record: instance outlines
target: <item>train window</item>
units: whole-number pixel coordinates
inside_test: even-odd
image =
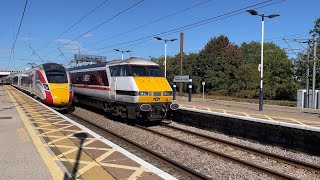
[[[147,68],[149,72],[150,76],[155,77],[162,77],[162,72],[161,74],[160,67],[158,66],[147,66]]]
[[[90,79],[90,75],[89,74],[85,74],[83,77],[83,81],[86,82],[88,82]]]
[[[148,75],[147,70],[145,66],[131,66],[132,74],[134,76],[149,76],[149,73]]]
[[[47,71],[45,72],[49,83],[68,83],[67,75],[65,71]]]
[[[111,76],[113,77],[121,75],[120,74],[120,66],[113,66],[111,67],[110,68]]]
[[[100,85],[108,86],[109,85],[107,75],[105,70],[100,70],[102,71],[98,71],[99,80],[98,80],[101,84]],[[100,81],[101,79],[101,83]]]
[[[120,66],[120,72],[119,76],[128,76],[129,75],[127,66]]]
[[[39,74],[36,72],[35,73],[35,79],[36,81],[40,80]]]

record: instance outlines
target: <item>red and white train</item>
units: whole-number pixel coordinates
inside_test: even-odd
[[[73,87],[71,83],[71,78],[67,69],[60,65],[55,63],[46,63],[30,69],[17,74],[11,75],[5,78],[5,82],[26,92],[42,102],[47,105],[57,110],[67,111],[69,112],[74,110],[74,106],[72,105],[73,99]]]

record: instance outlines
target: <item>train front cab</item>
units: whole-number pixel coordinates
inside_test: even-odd
[[[37,70],[36,81],[37,82],[41,81],[44,91],[45,98],[43,99],[44,103],[49,105],[53,108],[57,110],[63,110],[74,111],[74,106],[73,108],[72,103],[73,93],[72,86],[69,74],[65,69],[63,66],[56,64],[44,64],[43,66],[46,78],[45,79],[40,70]]]
[[[172,97],[172,90],[169,83],[160,71],[159,66],[153,65],[119,65],[110,67],[111,72],[110,89],[111,87],[111,99],[119,100],[120,99],[130,101],[132,103],[126,104],[127,114],[130,119],[140,119],[150,121],[155,121],[162,120],[170,118],[172,111],[177,109],[179,105],[171,103]],[[112,94],[115,93],[116,97]],[[112,90],[116,90],[114,92]]]

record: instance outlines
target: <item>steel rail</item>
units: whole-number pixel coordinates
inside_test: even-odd
[[[267,174],[274,177],[278,179],[288,179],[295,180],[298,178],[290,176],[286,174],[275,171],[271,169],[260,166],[253,163],[247,162],[243,160],[239,159],[236,158],[226,154],[213,150],[206,147],[203,147],[187,141],[162,133],[155,130],[150,129],[139,125],[136,125],[136,127],[150,132],[158,135],[163,136],[169,139],[185,144],[189,146],[194,147],[201,150],[209,153],[223,158],[232,162],[236,162],[238,164],[244,165],[249,168],[255,171],[259,171],[265,174]]]
[[[281,156],[280,155],[268,152],[258,149],[247,146],[240,144],[235,143],[221,139],[203,134],[178,127],[172,126],[166,124],[162,124],[162,126],[188,133],[204,138],[214,141],[220,142],[238,149],[249,151],[252,153],[257,154],[255,155],[265,156],[271,159],[299,167],[320,173],[320,166],[312,164],[295,159],[287,157]]]
[[[209,177],[196,171],[173,160],[158,153],[135,142],[118,134],[100,126],[88,120],[73,114],[71,114],[69,115],[75,117],[79,120],[83,121],[92,126],[110,134],[118,139],[119,139],[141,150],[150,154],[158,159],[160,159],[180,170],[192,177],[199,179],[213,179]]]

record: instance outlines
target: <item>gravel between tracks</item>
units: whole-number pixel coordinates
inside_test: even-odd
[[[176,142],[158,136],[140,129],[128,125],[120,122],[109,120],[102,115],[81,108],[77,108],[73,113],[75,115],[81,117],[107,129],[117,133],[138,143],[166,156],[171,158],[173,160],[183,164],[204,174],[215,179],[273,179],[266,175],[255,172],[236,164],[234,164],[211,155],[205,154],[201,151],[196,150],[187,146],[182,145]]]
[[[77,108],[73,114],[86,119],[90,121],[117,133],[138,143],[164,155],[191,168],[216,179],[272,179],[266,175],[262,175],[250,170],[208,154],[203,154],[203,152],[188,147],[145,131],[136,128],[120,122],[110,120],[101,115],[82,108]],[[290,151],[276,147],[264,145],[233,137],[228,136],[218,133],[187,126],[173,122],[170,125],[179,127],[222,139],[236,143],[238,143],[255,148],[280,155],[297,159],[313,164],[320,165],[320,157],[316,156],[311,156],[303,153]],[[299,171],[295,172],[291,172],[290,174],[298,178],[306,177],[305,171]],[[312,179],[317,179],[318,175],[313,178],[306,176]],[[289,167],[288,171],[290,171]]]
[[[180,124],[174,122],[170,124],[170,125],[190,130],[196,132],[204,134],[222,139],[239,144],[240,144],[262,150],[268,152],[295,159],[313,164],[320,166],[320,157],[318,156],[314,156],[299,152],[294,152],[283,149],[279,147],[277,147],[266,145],[261,144],[238,138],[229,136],[223,134],[197,128]]]

